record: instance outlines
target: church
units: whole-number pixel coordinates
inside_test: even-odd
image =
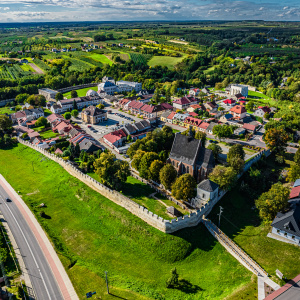
[[[176,134],[169,157],[166,163],[171,163],[175,168],[179,176],[183,174],[188,173],[193,176],[198,183],[207,178],[209,174],[215,166],[215,162],[214,157],[212,151],[202,146],[201,140],[195,139],[192,133],[190,129],[188,136],[178,133]]]

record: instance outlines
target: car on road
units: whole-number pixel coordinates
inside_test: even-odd
[[[6,198],[6,202],[11,202],[11,199],[10,198]]]
[[[88,128],[91,128],[91,125],[87,125]]]
[[[211,143],[217,144],[218,142],[214,140],[209,140],[210,144]]]

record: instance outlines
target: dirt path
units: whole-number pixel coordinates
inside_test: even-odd
[[[33,63],[29,63],[30,66],[34,69],[37,74],[44,74],[44,71],[42,70]]]

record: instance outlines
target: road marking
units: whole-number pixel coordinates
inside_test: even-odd
[[[3,202],[10,212],[18,227],[27,245],[35,263],[37,268],[39,272],[44,285],[49,299],[51,299],[49,292],[44,279],[39,267],[39,266],[34,255],[30,246],[19,224],[11,210],[3,198],[0,196],[2,198]]]

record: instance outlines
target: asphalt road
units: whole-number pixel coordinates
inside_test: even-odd
[[[59,288],[52,272],[40,247],[33,233],[30,229],[26,221],[16,205],[13,198],[11,202],[6,202],[7,194],[3,186],[0,185],[0,210],[1,210],[5,220],[7,222],[20,250],[22,256],[34,290],[35,298],[30,299],[47,300],[45,299],[58,300],[63,299]]]

